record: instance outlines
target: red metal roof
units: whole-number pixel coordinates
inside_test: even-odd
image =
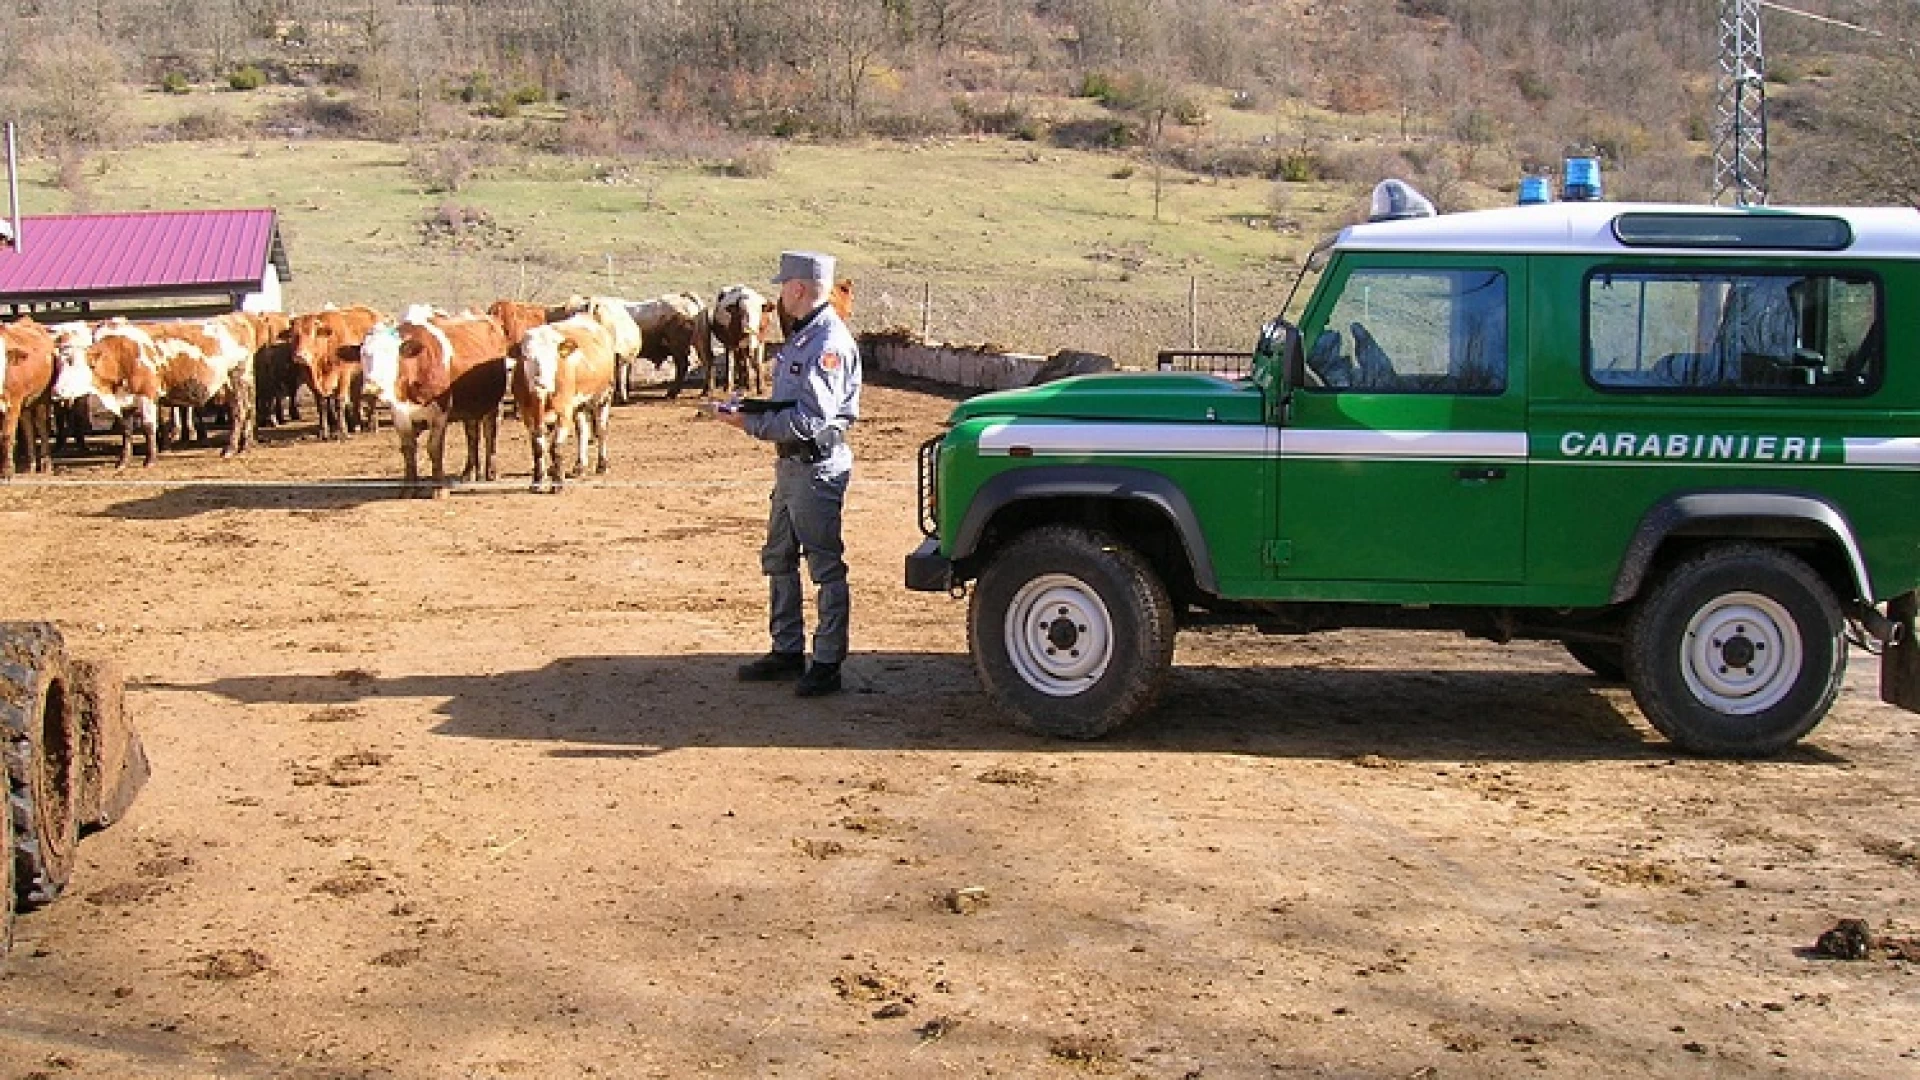
[[[0,247],[0,302],[183,293],[248,292],[257,290],[270,260],[283,280],[291,277],[273,209],[28,216],[23,219],[18,250]]]

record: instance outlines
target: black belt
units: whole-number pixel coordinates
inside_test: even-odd
[[[800,460],[808,464],[817,464],[827,459],[831,454],[813,440],[775,442],[776,451],[779,458]]]

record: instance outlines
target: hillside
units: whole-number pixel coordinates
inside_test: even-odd
[[[858,275],[868,325],[921,327],[929,294],[935,335],[1041,351],[1072,344],[1143,362],[1155,347],[1188,343],[1188,288],[1198,291],[1200,343],[1238,348],[1279,298],[1301,250],[1360,211],[1369,185],[1389,174],[1414,180],[1445,210],[1506,203],[1524,170],[1550,169],[1575,149],[1603,158],[1610,197],[1704,201],[1710,185],[1714,3],[1637,0],[1581,7],[1484,0],[1351,4],[1133,0],[809,0],[783,8],[760,0],[563,0],[549,5],[241,0],[160,9],[145,0],[91,0],[71,13],[28,1],[0,34],[12,114],[20,117],[31,177],[25,210],[272,203],[283,210],[298,272],[291,301],[480,303],[499,295],[551,298],[577,291],[705,290],[757,275],[782,246],[827,245]],[[1776,202],[1913,198],[1894,130],[1912,130],[1912,65],[1888,62],[1867,37],[1784,15],[1768,24]],[[1808,10],[1898,29],[1890,13],[1836,0]]]

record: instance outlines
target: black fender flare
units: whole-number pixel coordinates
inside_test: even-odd
[[[1114,466],[1038,466],[1001,472],[982,485],[975,494],[955,535],[952,558],[957,562],[974,554],[989,522],[1001,510],[1017,502],[1050,498],[1088,498],[1145,503],[1159,511],[1173,526],[1182,543],[1197,587],[1210,594],[1218,592],[1217,578],[1198,518],[1183,490],[1167,476],[1145,469]]]
[[[1610,600],[1617,604],[1632,599],[1641,590],[1655,554],[1669,537],[1706,534],[1761,539],[1814,539],[1834,542],[1842,549],[1856,595],[1845,599],[1872,599],[1871,582],[1863,555],[1847,517],[1838,507],[1821,497],[1806,494],[1759,491],[1724,491],[1671,495],[1655,503],[1642,517],[1617,574]]]

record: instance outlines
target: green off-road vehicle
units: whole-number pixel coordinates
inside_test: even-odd
[[[1920,211],[1905,208],[1779,209],[1566,202],[1353,225],[1335,238],[1299,322],[1269,321],[1242,377],[1180,371],[1086,376],[973,398],[955,408],[948,431],[921,449],[920,498],[926,542],[906,560],[909,589],[971,593],[968,637],[988,692],[1033,731],[1096,738],[1148,709],[1169,671],[1177,629],[1227,623],[1286,633],[1350,627],[1449,628],[1496,641],[1554,639],[1599,676],[1625,679],[1650,723],[1679,745],[1707,755],[1764,755],[1788,747],[1822,721],[1840,692],[1850,641],[1884,654],[1883,697],[1908,708],[1920,704],[1913,619],[1920,566],[1920,256]]]

